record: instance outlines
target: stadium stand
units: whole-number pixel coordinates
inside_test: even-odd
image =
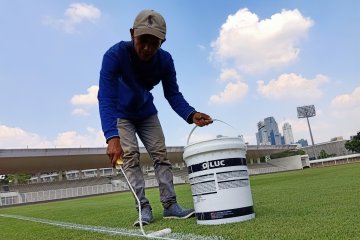
[[[70,198],[129,190],[125,179],[122,174],[118,174],[111,168],[100,168],[98,169],[87,169],[79,171],[75,170],[67,171],[60,173],[51,172],[34,176],[30,179],[28,184],[20,184],[4,185],[0,187],[0,206],[7,206],[17,204],[22,204],[43,201],[49,201]],[[353,154],[344,156],[315,160],[311,160],[309,164],[312,167],[321,167],[360,162],[360,154]],[[260,162],[256,163],[248,164],[249,175],[264,174],[292,170],[285,167],[276,165],[270,162]],[[173,167],[174,181],[175,184],[189,183],[187,169],[184,163],[175,163]],[[152,166],[144,166],[143,171],[145,173],[145,184],[147,188],[158,186]]]

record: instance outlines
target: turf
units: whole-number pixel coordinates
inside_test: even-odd
[[[251,221],[213,226],[197,225],[195,218],[183,220],[174,220],[162,219],[162,208],[159,202],[159,193],[157,189],[148,189],[146,193],[152,204],[154,215],[154,222],[150,225],[145,227],[145,231],[153,231],[165,228],[171,228],[173,232],[186,234],[190,233],[205,236],[218,236],[228,240],[250,239],[359,239],[360,235],[360,163],[343,165],[255,176],[250,179],[256,217]],[[132,225],[137,216],[134,206],[134,201],[129,191],[115,194],[53,202],[5,208],[0,208],[0,214],[10,214],[80,224],[116,228],[136,229]],[[0,217],[0,239],[24,240],[69,239],[89,240],[96,239],[136,239],[132,237],[116,236],[100,233],[69,229],[21,220]],[[178,201],[185,207],[192,207],[191,189],[188,184],[176,186]]]

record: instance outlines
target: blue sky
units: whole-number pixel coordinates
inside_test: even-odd
[[[0,148],[89,147],[99,147],[106,146],[101,129],[96,96],[101,60],[105,51],[118,41],[130,39],[129,30],[137,13],[143,9],[153,9],[161,13],[167,21],[167,40],[162,47],[173,55],[180,89],[189,103],[197,109],[234,126],[247,142],[256,145],[257,122],[272,115],[279,125],[280,132],[285,121],[291,124],[295,141],[304,138],[311,142],[306,119],[297,119],[296,107],[315,104],[317,116],[310,119],[315,143],[328,141],[333,137],[341,136],[347,139],[360,130],[360,2],[355,0],[333,1],[274,1],[208,1],[203,0],[149,1],[53,1],[1,0],[0,8]],[[174,113],[163,97],[161,85],[152,90],[168,146],[183,146],[193,126],[189,125]],[[236,134],[225,125],[215,121],[213,125],[195,130],[193,138],[200,139],[212,133]]]

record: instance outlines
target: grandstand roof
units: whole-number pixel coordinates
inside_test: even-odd
[[[0,149],[0,174],[31,173],[52,172],[70,170],[76,170],[111,167],[110,162],[106,154],[106,148],[54,148],[52,149],[48,148],[46,149]],[[247,151],[246,155],[247,159],[256,159],[260,157],[287,150],[295,149],[297,145],[247,145]],[[167,147],[168,157],[173,163],[183,162],[183,156],[184,147],[180,146],[178,147]],[[150,159],[145,148],[140,148],[140,158],[143,163],[150,164]]]

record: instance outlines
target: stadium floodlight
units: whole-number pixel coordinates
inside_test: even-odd
[[[297,110],[298,118],[306,118],[316,116],[316,113],[314,105],[309,105],[307,106],[297,107]]]
[[[312,147],[315,160],[316,159],[316,155],[314,143],[313,137],[310,125],[309,118],[310,117],[316,116],[316,113],[314,105],[309,105],[305,106],[297,107],[297,114],[299,119],[302,118],[306,118],[307,120],[308,125],[311,139],[312,143]]]

